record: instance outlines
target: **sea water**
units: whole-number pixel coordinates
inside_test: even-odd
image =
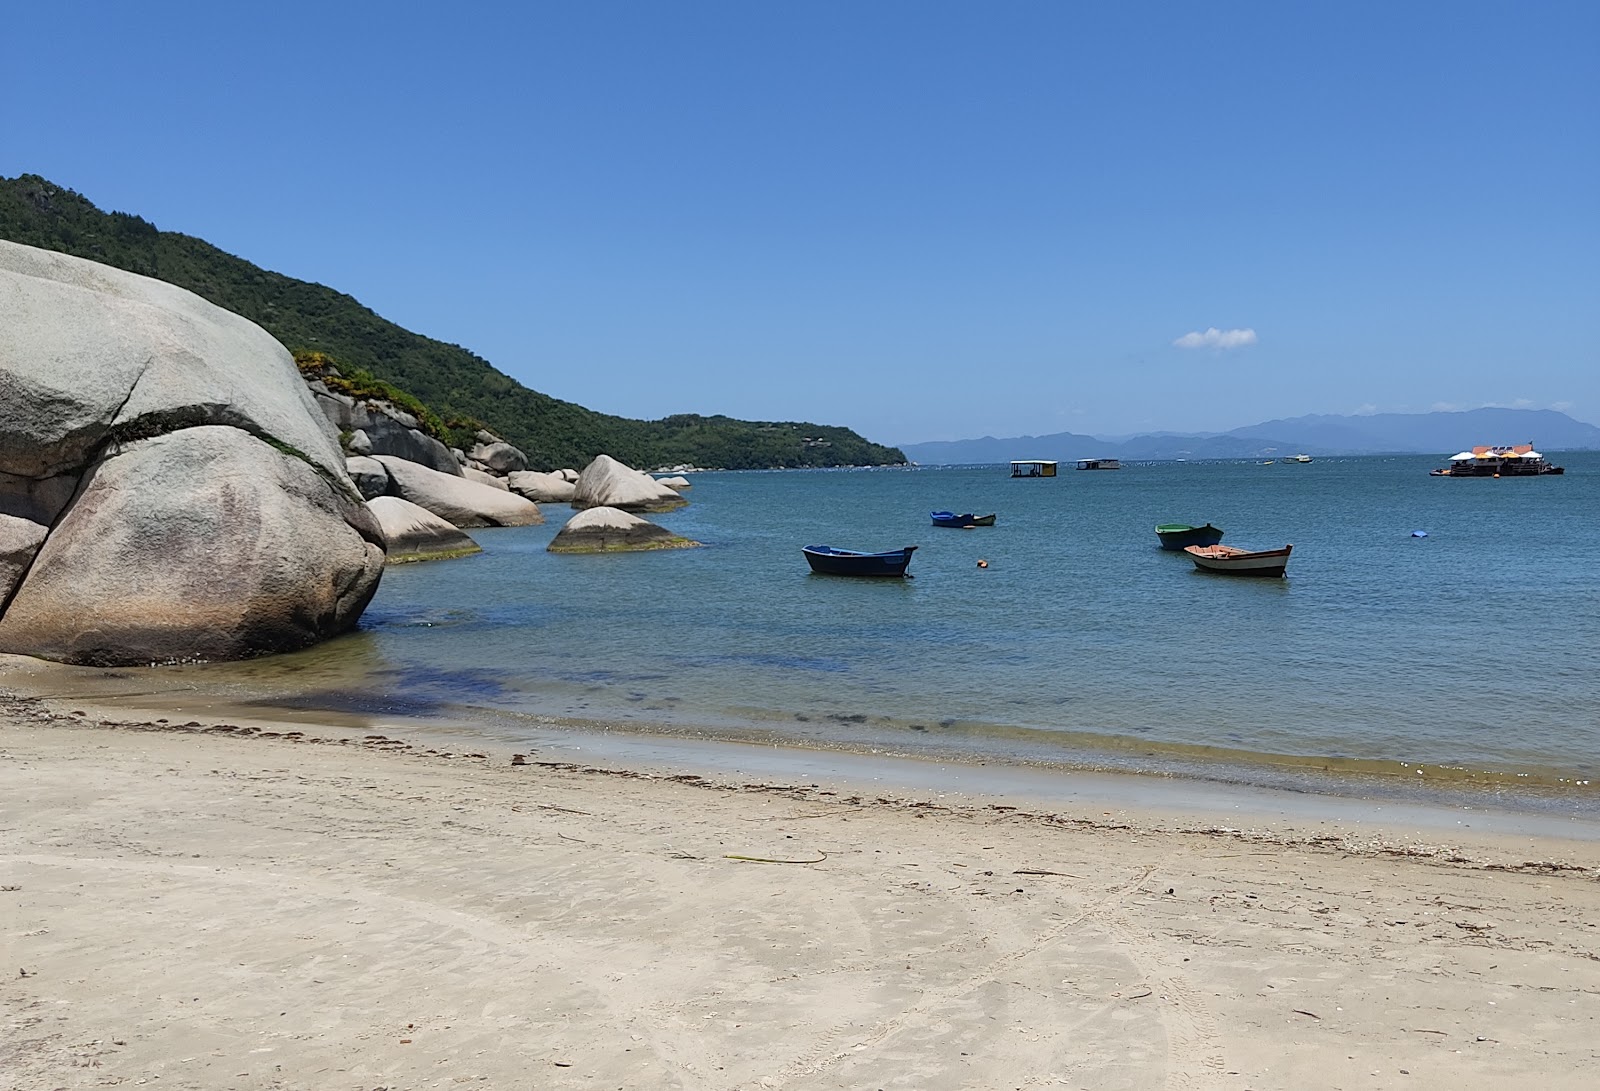
[[[1280,784],[1311,777],[1384,773],[1581,795],[1600,774],[1600,557],[1589,517],[1600,510],[1600,453],[1563,455],[1564,477],[1448,479],[1427,476],[1435,460],[1415,457],[1129,464],[1122,469],[1014,481],[1003,466],[694,474],[689,507],[653,518],[705,548],[589,557],[546,552],[568,509],[546,504],[546,526],[473,532],[485,552],[472,558],[389,568],[359,632],[298,655],[184,670],[189,685],[236,685],[272,701],[316,707],[472,717],[513,738],[526,725],[558,723],[933,756],[1153,770]],[[1209,521],[1226,530],[1225,543],[1257,550],[1295,545],[1286,579],[1249,579],[1198,572],[1184,554],[1159,550],[1156,523]],[[917,544],[908,581],[812,575],[799,549],[811,543],[874,551]],[[994,528],[940,529],[928,523],[932,509],[998,514]]]

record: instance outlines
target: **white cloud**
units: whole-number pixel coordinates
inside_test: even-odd
[[[1222,330],[1211,327],[1202,332],[1195,331],[1187,333],[1172,342],[1175,347],[1186,349],[1208,348],[1219,350],[1226,350],[1256,344],[1258,339],[1255,331],[1249,328]]]

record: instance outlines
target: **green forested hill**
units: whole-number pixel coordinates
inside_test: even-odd
[[[848,429],[797,422],[746,422],[720,416],[679,415],[649,422],[602,414],[524,387],[469,350],[413,333],[379,316],[351,297],[327,287],[264,270],[196,238],[159,229],[136,215],[103,212],[82,196],[33,174],[0,180],[0,238],[83,257],[176,284],[261,325],[291,350],[319,350],[346,367],[358,368],[413,393],[443,418],[475,418],[526,452],[535,468],[580,467],[601,452],[640,468],[684,464],[712,467],[747,468],[892,464],[905,461],[901,451],[869,442]]]

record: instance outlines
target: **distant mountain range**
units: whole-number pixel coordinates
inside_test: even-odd
[[[900,448],[910,460],[923,464],[988,464],[1020,459],[1073,460],[1088,457],[1113,457],[1130,460],[1251,458],[1303,453],[1315,456],[1422,453],[1446,456],[1476,445],[1534,442],[1541,451],[1600,449],[1600,427],[1578,421],[1558,411],[1485,408],[1467,411],[1350,416],[1312,415],[1269,421],[1220,433],[1187,434],[1162,432],[1111,439],[1067,432],[1045,435],[902,444]]]

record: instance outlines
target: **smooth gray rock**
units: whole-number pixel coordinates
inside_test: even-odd
[[[129,440],[199,425],[228,424],[297,451],[336,481],[344,481],[343,455],[325,431],[314,398],[285,349],[260,327],[175,286],[66,255],[0,240],[0,434],[0,472],[36,479],[81,472],[115,434]]]
[[[369,501],[376,497],[389,494],[393,488],[388,471],[380,461],[370,457],[357,456],[346,459],[346,469],[353,483],[363,497]]]
[[[631,468],[603,453],[596,457],[584,470],[578,479],[571,504],[576,508],[611,507],[629,511],[657,512],[673,510],[687,502],[673,490],[659,484],[646,474]]]
[[[480,463],[493,473],[502,474],[526,470],[528,463],[527,457],[520,449],[502,441],[489,444],[481,443],[468,452],[468,459]]]
[[[349,438],[345,445],[346,451],[359,456],[373,454],[371,439],[363,429],[357,429],[351,433]]]
[[[685,489],[692,488],[692,483],[688,479],[680,475],[657,478],[655,479],[659,484],[672,489],[676,492],[681,492]]]
[[[0,608],[4,605],[28,568],[48,532],[48,527],[26,519],[0,514]]]
[[[469,466],[463,469],[463,475],[465,479],[471,481],[504,491],[509,491],[509,486],[504,479],[481,469]]]
[[[575,484],[581,475],[576,469],[568,468],[564,468],[554,471],[566,480]]]
[[[537,502],[567,503],[571,501],[575,491],[574,484],[556,473],[542,473],[534,471],[521,471],[508,474],[506,480],[511,491]]]
[[[419,506],[399,497],[379,496],[370,501],[368,506],[382,527],[388,544],[386,559],[388,564],[455,558],[481,552],[481,547],[467,535],[448,522]]]
[[[124,445],[91,466],[75,499],[54,526],[0,620],[0,650],[96,665],[203,659],[231,659],[303,647],[352,627],[377,587],[384,559],[382,531],[372,513],[346,489],[332,487],[325,473],[237,428],[203,425]]]
[[[601,553],[627,551],[643,551],[695,547],[702,544],[673,533],[655,524],[619,509],[608,507],[596,507],[580,512],[572,517],[547,547],[548,551],[560,553]]]
[[[373,456],[388,470],[393,486],[391,491],[441,517],[458,527],[515,526],[538,524],[545,521],[536,504],[519,496],[388,455]]]
[[[477,444],[486,446],[501,442],[501,438],[486,430],[480,429],[475,433],[475,437]]]

